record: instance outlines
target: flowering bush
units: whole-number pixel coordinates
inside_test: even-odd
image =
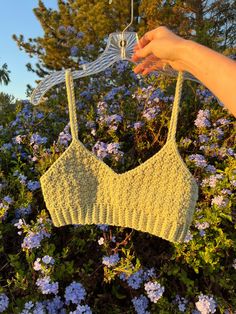
[[[236,234],[235,189],[236,185],[235,118],[216,102],[216,98],[200,86],[194,98],[188,89],[184,92],[179,115],[176,139],[181,156],[199,184],[200,194],[192,225],[184,242],[174,244],[157,237],[131,229],[105,225],[68,225],[58,229],[54,227],[44,203],[40,187],[39,178],[67,148],[71,140],[67,102],[64,89],[52,94],[46,102],[35,107],[27,101],[17,102],[9,120],[5,115],[0,119],[0,262],[1,275],[0,298],[0,312],[9,313],[160,313],[216,313],[231,314],[236,312],[235,284],[236,280]],[[84,77],[76,89],[76,97],[79,137],[85,146],[116,171],[121,173],[137,166],[158,151],[166,141],[173,100],[174,84],[167,84],[154,74],[141,80],[124,64],[118,64],[106,70],[106,76],[97,76],[91,81]],[[118,87],[110,87],[108,78],[112,78],[114,72],[122,75],[126,85],[116,74]],[[73,33],[74,29],[70,27],[59,31]],[[78,53],[75,46],[71,54]]]

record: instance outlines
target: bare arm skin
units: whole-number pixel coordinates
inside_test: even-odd
[[[235,118],[236,116],[236,62],[225,56],[209,48],[190,40],[186,40],[176,35],[166,27],[162,26],[146,33],[139,41],[139,46],[136,45],[132,59],[136,63],[141,57],[142,62],[133,69],[136,74],[140,72],[144,75],[168,64],[177,71],[186,71],[192,74],[206,86],[224,105]],[[149,65],[154,61],[155,61],[155,65]]]

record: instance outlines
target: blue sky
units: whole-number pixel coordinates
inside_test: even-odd
[[[6,62],[10,71],[11,71],[10,76],[11,81],[7,86],[3,85],[0,85],[0,92],[4,92],[12,95],[16,98],[23,99],[27,99],[26,94],[26,85],[29,84],[34,87],[36,86],[35,81],[38,77],[34,73],[27,71],[25,64],[29,62],[34,64],[37,60],[35,58],[31,58],[23,51],[25,50],[20,51],[16,43],[12,38],[12,34],[20,35],[20,34],[24,35],[24,39],[33,38],[44,35],[40,24],[33,12],[33,8],[38,6],[38,0],[0,0],[0,8],[2,13],[0,20],[0,68]],[[47,8],[57,8],[57,0],[43,0],[44,3]]]

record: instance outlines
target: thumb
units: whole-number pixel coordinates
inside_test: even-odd
[[[151,54],[152,54],[153,42],[151,42],[144,47],[144,48],[136,50],[133,56],[133,59],[136,60],[140,58],[144,58]]]

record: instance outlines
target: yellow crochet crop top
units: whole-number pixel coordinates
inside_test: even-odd
[[[120,174],[116,172],[85,147],[78,137],[78,131],[73,82],[71,71],[66,69],[66,84],[69,108],[70,125],[72,137],[72,141],[68,147],[62,154],[40,178],[41,187],[46,206],[51,216],[53,225],[58,227],[70,224],[106,224],[131,228],[157,236],[172,242],[183,242],[192,222],[198,195],[198,185],[178,152],[175,136],[183,78],[183,73],[179,71],[177,82],[168,135],[166,144],[153,156],[135,168]]]

